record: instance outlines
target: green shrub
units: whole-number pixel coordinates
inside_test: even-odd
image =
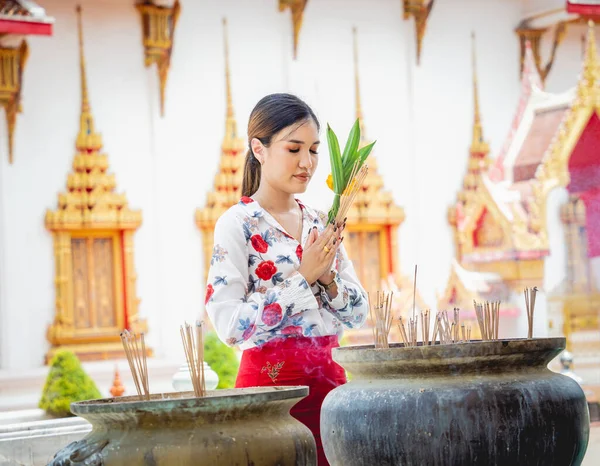
[[[61,417],[71,416],[70,405],[73,402],[82,401],[101,398],[101,395],[95,383],[85,372],[81,366],[80,361],[74,353],[66,350],[58,350],[50,363],[50,367],[41,398],[38,406],[49,414]]]
[[[209,332],[204,339],[204,360],[219,377],[219,382],[216,389],[234,388],[235,382],[239,366],[239,363],[236,352],[233,348],[226,345],[222,342],[214,332]]]

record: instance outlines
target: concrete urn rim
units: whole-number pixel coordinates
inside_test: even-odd
[[[352,375],[352,379],[422,376],[446,374],[481,373],[496,371],[528,371],[545,370],[548,363],[564,350],[567,340],[563,337],[552,337],[554,338],[508,339],[485,341],[477,340],[466,343],[423,345],[420,341],[417,347],[404,347],[403,343],[391,344],[387,349],[375,349],[373,345],[350,346],[334,348],[332,352],[332,358]]]
[[[209,390],[205,397],[196,397],[194,392],[175,392],[152,394],[149,401],[137,395],[133,396],[100,399],[77,402],[71,404],[71,411],[76,415],[86,418],[107,414],[121,414],[131,416],[142,414],[167,415],[173,412],[190,412],[212,414],[221,413],[225,411],[234,411],[260,409],[272,404],[280,404],[283,410],[288,409],[299,400],[307,396],[309,392],[308,386],[274,386],[272,387],[257,387],[215,390]]]

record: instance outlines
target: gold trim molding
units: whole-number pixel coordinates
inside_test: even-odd
[[[165,100],[166,86],[168,75],[170,69],[174,35],[181,9],[179,0],[175,0],[173,7],[168,7],[156,5],[153,0],[145,0],[136,4],[136,8],[140,13],[142,24],[143,42],[145,54],[145,66],[149,68],[152,64],[156,64],[158,73],[160,90],[160,113],[164,118],[165,110]]]
[[[27,43],[24,39],[18,48],[6,47],[0,47],[0,105],[5,109],[7,127],[9,163],[12,164],[14,159],[14,133],[16,125],[17,114],[22,112],[21,102],[22,80],[25,66],[29,52]]]

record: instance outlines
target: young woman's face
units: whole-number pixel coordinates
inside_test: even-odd
[[[293,194],[305,192],[318,164],[319,135],[316,124],[312,118],[300,123],[295,124],[285,128],[274,136],[269,147],[265,147],[256,139],[252,140],[253,151],[262,163],[261,174],[261,182],[266,182],[273,187],[286,193]]]

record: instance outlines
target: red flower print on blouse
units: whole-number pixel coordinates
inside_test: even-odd
[[[296,249],[296,255],[299,261],[302,261],[303,249],[301,245],[299,244]]]
[[[208,284],[206,291],[205,300],[205,305],[208,303],[214,292],[214,289],[212,284]]]
[[[266,253],[268,249],[268,245],[266,241],[261,237],[263,236],[256,234],[258,235],[253,235],[251,238],[251,242],[253,247],[257,252],[262,253]]]
[[[243,204],[247,204],[246,205],[251,203],[255,201],[251,198],[247,196],[242,196],[240,200]]]
[[[277,303],[272,303],[265,306],[262,313],[262,320],[266,325],[271,326],[278,324],[282,319],[283,315],[281,306]]]
[[[302,326],[290,326],[283,328],[281,331],[282,334],[287,335],[295,335],[302,336],[303,334],[303,330]]]
[[[277,268],[273,262],[274,261],[262,261],[257,267],[255,271],[257,276],[262,280],[269,280],[277,272]]]

